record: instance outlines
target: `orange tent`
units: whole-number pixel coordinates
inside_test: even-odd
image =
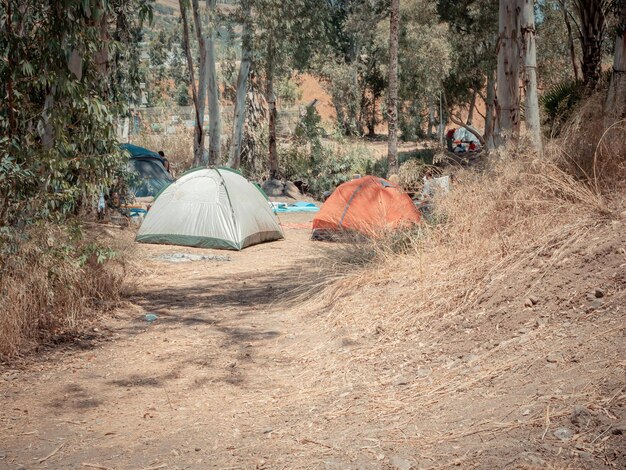
[[[336,188],[317,214],[313,221],[314,237],[320,236],[325,232],[333,232],[339,230],[354,230],[370,236],[375,236],[386,229],[395,229],[401,226],[420,222],[420,213],[409,196],[400,190],[397,186],[382,178],[371,176],[367,176],[344,183]]]

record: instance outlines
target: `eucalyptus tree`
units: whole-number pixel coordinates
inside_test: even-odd
[[[520,53],[523,63],[522,72],[525,99],[524,116],[526,128],[530,135],[532,144],[536,151],[541,152],[542,148],[537,83],[536,64],[536,48],[535,31],[534,4],[533,0],[518,0],[518,9],[520,28]]]
[[[497,63],[496,48],[498,41],[498,0],[437,0],[437,10],[439,15],[449,26],[449,34],[451,69],[443,80],[446,108],[449,119],[459,126],[466,126],[473,123],[469,118],[479,111],[475,104],[478,97],[485,102],[486,106],[484,135],[478,137],[483,139],[489,148],[493,147],[493,136],[495,125],[495,115],[496,69]],[[468,119],[465,123],[455,112],[463,108],[468,109]]]
[[[207,74],[206,51],[206,45],[204,36],[202,33],[202,22],[198,0],[192,0],[191,6],[188,0],[179,0],[183,37],[182,43],[187,62],[187,68],[189,75],[189,80],[192,91],[192,98],[194,105],[195,117],[193,146],[194,150],[193,167],[201,166],[205,160],[204,153],[205,147],[204,120],[206,105],[206,80]],[[192,13],[198,45],[198,79],[196,82],[195,71],[196,68],[192,53],[192,45],[190,31],[190,24],[189,11],[192,7]]]
[[[253,58],[253,25],[251,12],[252,8],[252,0],[241,0],[241,5],[240,20],[242,24],[241,59],[237,80],[231,143],[229,154],[228,166],[232,168],[238,168],[241,162],[241,151],[245,118],[246,106],[247,85]]]
[[[502,144],[509,138],[518,134],[520,125],[519,61],[520,54],[519,41],[519,34],[517,20],[517,0],[499,0],[499,27],[498,50],[497,81],[497,101],[496,112],[498,132],[497,131],[498,145]]]
[[[389,81],[387,118],[388,126],[388,155],[389,169],[392,174],[397,172],[398,168],[397,149],[397,120],[398,112],[397,108],[398,102],[398,47],[400,4],[400,0],[391,0],[390,13],[389,55]]]
[[[269,179],[276,179],[279,175],[277,141],[277,99],[275,91],[275,83],[281,77],[290,76],[294,71],[306,68],[317,46],[320,42],[319,38],[324,36],[323,21],[326,17],[324,5],[315,0],[254,0],[252,16],[255,22],[254,29],[254,64],[263,77],[265,87],[265,96],[268,107],[269,128],[268,137],[269,159]]]
[[[60,217],[77,211],[105,187],[110,185],[124,162],[116,144],[115,119],[125,113],[136,89],[137,65],[130,47],[141,22],[151,18],[152,11],[148,0],[67,0],[63,2],[42,2],[31,0],[2,0],[0,10],[0,105],[0,179],[2,183],[0,194],[0,225],[12,226],[47,217]]]
[[[219,90],[216,67],[215,43],[216,39],[216,6],[217,0],[206,0],[206,26],[208,30],[205,40],[206,48],[207,84],[208,111],[209,113],[209,142],[208,159],[207,163],[210,165],[216,165],[221,163],[221,131],[222,127],[221,120]]]

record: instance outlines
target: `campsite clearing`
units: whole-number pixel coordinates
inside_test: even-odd
[[[316,308],[304,301],[330,284],[318,261],[333,255],[333,244],[309,241],[311,212],[280,215],[287,239],[230,252],[161,245],[136,245],[141,266],[126,305],[80,340],[53,348],[21,365],[21,370],[0,369],[0,469],[41,468],[64,469],[301,469],[570,468],[612,468],[625,460],[623,411],[624,389],[615,388],[623,376],[618,347],[624,324],[612,322],[621,317],[607,309],[597,327],[584,320],[538,317],[538,323],[510,333],[510,339],[500,340],[499,334],[460,318],[453,327],[445,324],[445,338],[433,323],[412,345],[402,338],[387,339],[384,331],[333,326],[323,305]],[[359,300],[348,297],[359,316],[408,288],[400,283],[392,284],[382,271]],[[167,254],[223,255],[179,263],[169,262]],[[534,322],[534,310],[522,306],[516,322]],[[532,343],[543,348],[538,336],[551,339],[552,350],[533,351]],[[473,349],[466,349],[471,332]]]

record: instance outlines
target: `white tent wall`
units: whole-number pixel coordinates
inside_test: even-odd
[[[238,240],[241,244],[241,248],[255,244],[276,239],[276,231],[280,232],[282,238],[282,231],[272,210],[260,190],[236,172],[226,169],[217,170],[224,181],[237,225]]]
[[[156,199],[137,235],[138,242],[239,250],[254,244],[283,238],[283,234],[276,218],[263,195],[258,189],[238,173],[224,169],[201,169],[185,174],[176,182],[165,189]]]

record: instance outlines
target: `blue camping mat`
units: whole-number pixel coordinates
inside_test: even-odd
[[[317,212],[320,210],[318,206],[313,203],[303,201],[299,201],[292,204],[283,203],[277,202],[272,202],[270,203],[274,212],[276,213],[299,212]]]

